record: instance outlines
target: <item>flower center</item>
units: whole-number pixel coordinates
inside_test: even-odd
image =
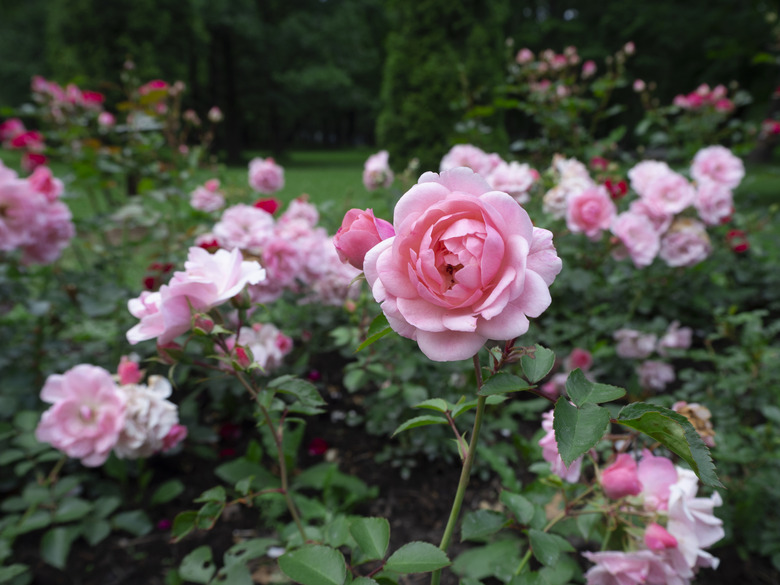
[[[90,407],[86,405],[82,405],[79,409],[79,414],[81,419],[84,423],[92,422],[94,418],[94,411]]]

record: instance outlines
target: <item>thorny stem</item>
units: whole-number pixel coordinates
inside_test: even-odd
[[[276,446],[278,463],[279,462],[281,487],[279,492],[284,495],[288,509],[292,517],[303,540],[303,544],[307,542],[307,537],[300,516],[289,492],[287,469],[283,447],[283,429],[281,421],[279,427],[275,428],[270,414],[265,406],[261,403],[258,393],[242,373],[236,371],[236,376],[241,383],[248,391],[256,401],[262,413]]]
[[[476,449],[484,413],[486,401],[486,396],[478,396],[476,414],[471,439],[466,457],[464,461],[457,490],[450,514],[439,548],[445,552],[449,546],[461,509],[476,453]],[[478,388],[482,387],[482,378],[478,355],[474,355],[473,360]],[[432,572],[431,585],[439,585],[441,577],[441,569]]]

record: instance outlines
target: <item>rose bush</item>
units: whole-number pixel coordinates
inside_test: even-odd
[[[529,330],[528,317],[538,317],[550,304],[549,287],[561,269],[561,263],[552,244],[551,232],[533,226],[525,210],[508,194],[492,190],[484,179],[467,168],[456,168],[439,174],[426,173],[399,201],[395,209],[393,223],[396,235],[379,243],[365,255],[364,270],[375,299],[379,302],[392,328],[403,336],[416,340],[424,354],[434,361],[451,361],[472,357],[488,339],[506,340],[515,338]]]

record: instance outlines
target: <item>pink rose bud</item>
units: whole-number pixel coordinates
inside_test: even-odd
[[[644,537],[645,544],[650,550],[657,551],[662,551],[669,548],[676,548],[678,545],[677,539],[673,536],[663,527],[656,523],[652,523],[647,526]]]
[[[110,127],[114,125],[116,121],[114,116],[110,112],[102,111],[98,116],[98,124],[103,127],[106,128]]]
[[[206,315],[199,315],[194,318],[193,327],[194,330],[198,330],[206,334],[212,333],[214,326],[214,321]]]
[[[138,384],[141,380],[143,376],[143,373],[140,369],[138,362],[130,359],[128,356],[122,356],[118,368],[118,373],[120,385],[134,384]]]
[[[571,371],[578,368],[584,372],[588,371],[592,365],[593,361],[592,354],[587,350],[580,348],[574,348],[568,357],[566,362],[567,366],[567,369]]]
[[[253,360],[251,354],[251,350],[248,349],[241,346],[236,346],[234,350],[235,356],[235,360],[238,365],[241,369],[247,369],[251,365]]]
[[[342,262],[348,263],[359,270],[363,270],[363,264],[366,253],[377,244],[395,235],[393,226],[388,221],[374,217],[372,209],[361,210],[357,209],[352,209],[347,212],[339,229],[333,239],[334,245]]]
[[[163,439],[163,444],[162,451],[165,452],[169,451],[179,444],[187,437],[188,433],[187,427],[178,423],[173,425],[167,434]]]
[[[633,89],[636,93],[640,93],[644,91],[646,88],[646,83],[641,79],[636,79],[633,83]]]
[[[633,458],[627,454],[623,453],[618,455],[616,461],[605,469],[603,471],[601,475],[601,484],[604,491],[609,498],[618,499],[628,495],[638,495],[642,490],[642,485],[639,480],[637,470],[637,465]]]
[[[215,192],[219,190],[220,183],[219,179],[213,178],[208,180],[204,183],[204,186],[207,190],[211,192]]]

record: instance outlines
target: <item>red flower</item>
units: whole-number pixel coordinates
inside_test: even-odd
[[[320,456],[324,455],[327,451],[329,447],[327,442],[323,439],[319,437],[314,437],[316,438],[312,439],[307,448],[307,451],[310,456]]]
[[[280,202],[278,199],[271,197],[273,198],[266,198],[257,200],[253,205],[255,207],[263,210],[273,215],[280,207]]]

